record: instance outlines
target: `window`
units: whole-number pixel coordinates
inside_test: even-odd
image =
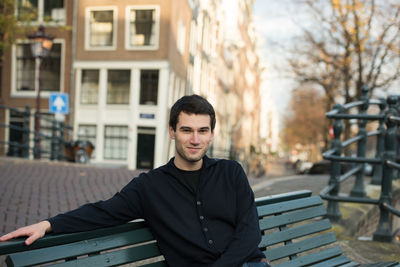
[[[79,125],[78,128],[78,140],[85,141],[90,141],[95,147],[96,143],[96,134],[97,128],[96,130],[96,125]],[[91,158],[95,158],[95,151],[94,149],[91,155]]]
[[[93,70],[86,69],[82,70],[81,87],[81,96],[80,103],[83,104],[97,104],[98,102],[99,80],[99,70]]]
[[[107,104],[129,104],[130,86],[130,70],[108,70],[107,94]]]
[[[34,92],[38,90],[37,88],[38,84],[36,82],[39,78],[40,59],[32,56],[29,42],[24,44],[16,44],[16,75],[15,80],[17,92],[25,92],[29,91]],[[41,79],[41,91],[50,91],[55,92],[60,91],[61,81],[61,53],[62,49],[60,43],[54,43],[49,55],[50,56],[44,58],[42,62]]]
[[[114,19],[116,15],[116,10],[110,9],[106,10],[90,10],[88,15],[89,19],[88,24],[88,38],[86,47],[90,49],[94,49],[98,48],[102,49],[107,48],[115,48],[115,24]]]
[[[144,49],[148,48],[152,49],[156,49],[158,45],[159,23],[159,12],[158,7],[128,7],[127,18],[128,16],[127,25],[127,48],[140,49]]]
[[[157,70],[141,70],[140,79],[140,104],[143,105],[157,105],[158,89],[159,71]]]
[[[128,126],[105,126],[104,143],[104,159],[123,160],[127,160],[128,148]]]
[[[61,22],[65,22],[65,13],[64,0],[18,0],[17,5],[17,14],[18,20],[25,21],[27,20],[32,21],[36,21],[40,23],[45,22],[55,22],[59,23]]]
[[[177,45],[178,51],[180,54],[184,54],[185,50],[186,42],[186,28],[182,20],[179,20],[178,25],[178,32]]]

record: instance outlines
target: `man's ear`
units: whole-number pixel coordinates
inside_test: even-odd
[[[171,139],[175,139],[175,132],[171,126],[169,126],[169,134]]]

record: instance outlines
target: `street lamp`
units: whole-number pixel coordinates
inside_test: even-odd
[[[36,101],[35,126],[35,144],[34,155],[36,159],[40,159],[41,155],[40,150],[40,107],[40,102],[41,98],[40,96],[42,84],[42,78],[43,58],[47,57],[50,51],[53,44],[53,37],[46,35],[45,30],[43,26],[39,26],[38,30],[33,34],[28,36],[30,43],[32,56],[36,59],[37,57],[40,60],[39,65],[39,75],[38,79],[39,79],[38,91]]]

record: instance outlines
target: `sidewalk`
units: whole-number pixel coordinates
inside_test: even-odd
[[[0,235],[19,227],[36,222],[77,207],[85,203],[109,198],[118,191],[133,178],[141,172],[115,168],[111,169],[67,163],[36,161],[13,158],[0,158]],[[341,209],[349,210],[351,213],[342,213],[348,225],[344,227],[340,225],[334,225],[339,242],[346,255],[353,260],[361,263],[396,260],[400,262],[400,244],[386,244],[369,241],[358,241],[357,236],[371,236],[376,227],[377,221],[372,219],[373,224],[366,227],[363,231],[358,231],[354,237],[354,224],[360,217],[360,209],[349,209],[347,204],[341,204]],[[317,195],[328,183],[329,176],[325,175],[300,175],[281,176],[282,167],[275,166],[275,173],[271,170],[266,176],[259,178],[249,178],[256,197],[304,189],[312,190],[313,194]],[[350,180],[342,187],[345,193],[351,190],[352,181]],[[366,214],[374,218],[374,211],[368,207],[365,212],[361,212],[362,217]],[[293,173],[284,173],[285,175]]]

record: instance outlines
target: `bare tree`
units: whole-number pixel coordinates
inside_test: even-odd
[[[292,71],[299,83],[314,83],[319,85],[323,88],[326,95],[326,110],[330,109],[333,103],[341,99],[344,103],[358,100],[361,94],[361,86],[365,84],[371,88],[370,95],[378,88],[384,90],[400,79],[400,4],[396,1],[389,0],[385,1],[365,0],[303,0],[302,4],[306,5],[310,15],[311,25],[302,27],[303,34],[290,49],[290,56],[288,60]],[[350,137],[349,127],[345,127],[345,137]]]
[[[400,78],[400,4],[389,1],[379,1],[380,5],[376,4],[374,0],[304,0],[303,4],[307,5],[312,21],[312,27],[303,27],[303,36],[291,48],[289,62],[299,82],[313,82],[322,86],[331,101],[339,95],[345,98],[345,102],[357,100],[361,93],[362,84],[368,85],[372,91],[376,88],[384,89]]]

